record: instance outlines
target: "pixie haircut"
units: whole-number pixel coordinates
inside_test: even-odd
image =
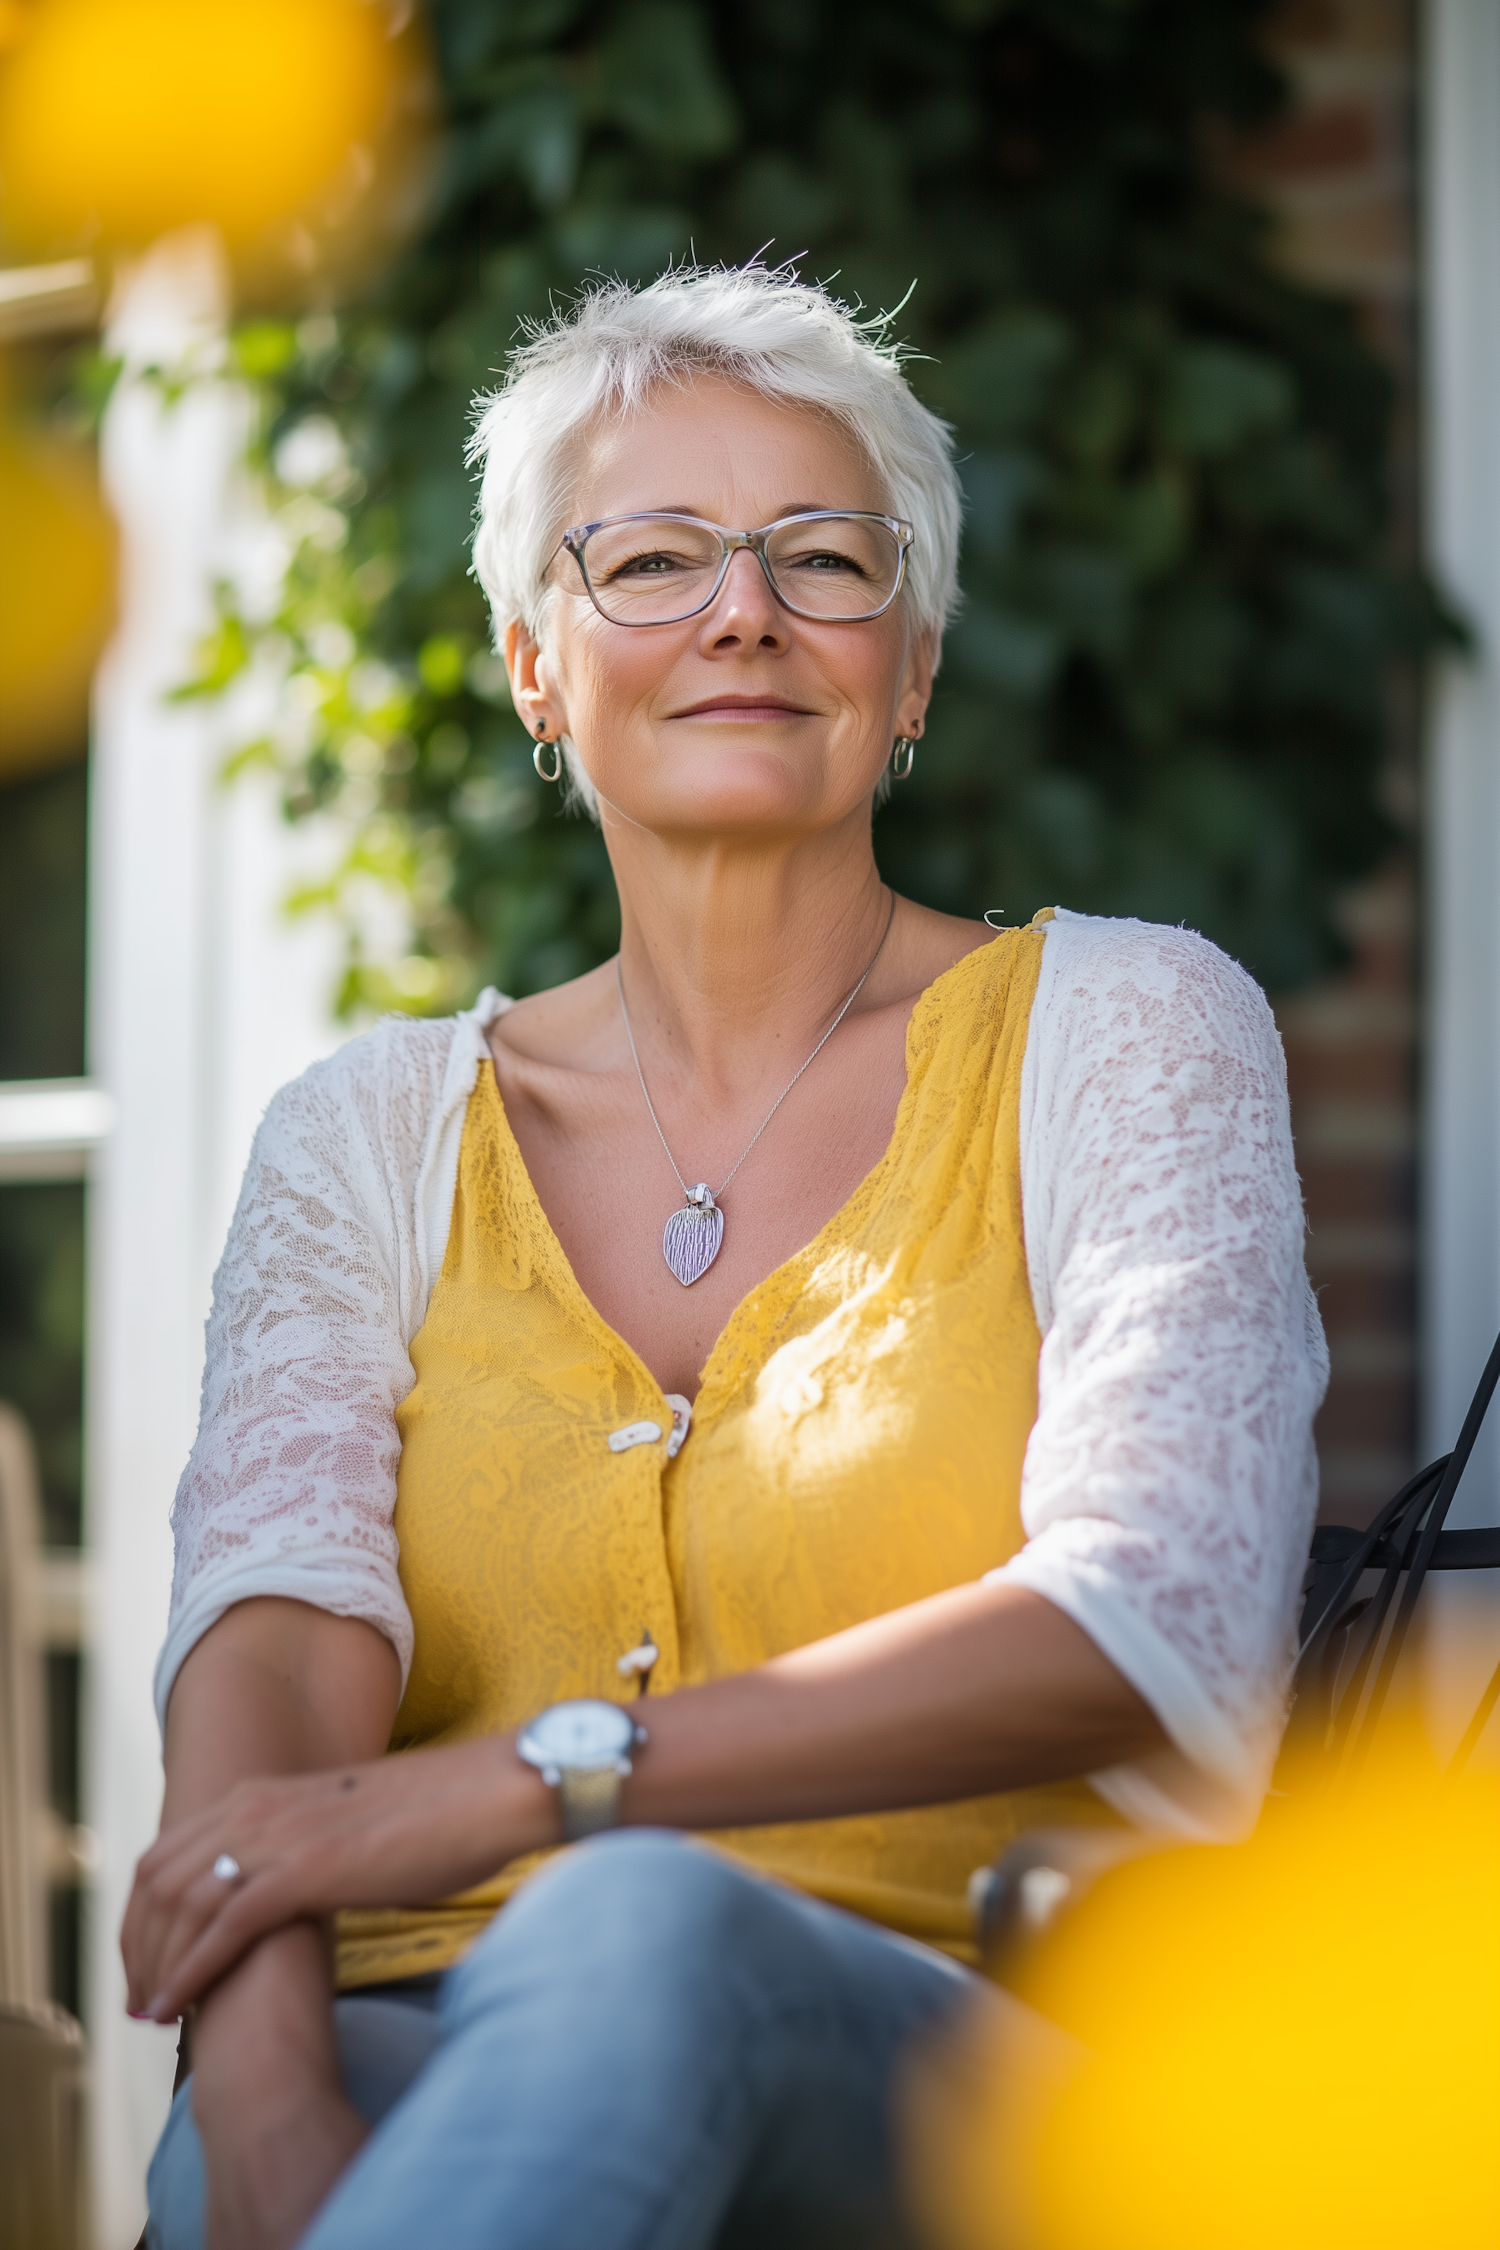
[[[483,465],[473,559],[499,634],[518,620],[540,641],[547,607],[545,575],[568,521],[576,463],[585,434],[599,418],[626,418],[659,389],[711,373],[768,398],[826,413],[857,442],[875,472],[885,507],[914,527],[904,594],[920,627],[941,631],[956,606],[961,500],[948,427],[914,397],[884,319],[863,320],[822,286],[802,281],[792,270],[753,263],[741,268],[677,266],[641,290],[613,280],[591,287],[571,306],[533,329],[512,355],[501,388],[481,400],[469,457]]]

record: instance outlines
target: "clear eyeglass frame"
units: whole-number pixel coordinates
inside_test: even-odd
[[[821,623],[870,622],[886,612],[898,596],[904,583],[907,561],[915,536],[910,523],[875,511],[831,510],[800,511],[757,529],[733,530],[692,515],[666,510],[638,511],[566,529],[559,545],[573,555],[592,605],[607,622],[629,628],[681,623],[709,608],[717,597],[735,553],[745,550],[755,554],[773,597],[792,614]],[[589,574],[585,552],[589,539],[597,532],[623,524],[649,521],[682,523],[715,533],[720,543],[720,561],[708,594],[691,608],[669,618],[616,618],[605,608]],[[843,616],[807,609],[790,600],[778,584],[766,550],[767,542],[779,531],[793,525],[848,519],[882,525],[894,535],[899,549],[895,578],[890,590],[877,607]]]

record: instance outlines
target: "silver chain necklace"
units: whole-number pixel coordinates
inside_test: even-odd
[[[779,1108],[843,1020],[881,954],[894,917],[895,892],[880,940],[864,971],[810,1054],[782,1091],[716,1192],[702,1181],[690,1186],[677,1166],[650,1097],[636,1047],[624,993],[619,956],[616,960],[617,986],[624,1025],[642,1094],[666,1156],[687,1200],[684,1207],[670,1215],[663,1234],[663,1257],[676,1278],[686,1287],[702,1277],[719,1253],[724,1233],[724,1214],[717,1202],[764,1133]]]

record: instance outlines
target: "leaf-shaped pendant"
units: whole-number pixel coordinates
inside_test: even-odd
[[[724,1215],[706,1184],[701,1182],[688,1190],[688,1203],[667,1220],[663,1238],[663,1256],[674,1276],[685,1286],[691,1285],[705,1273],[718,1254],[723,1239]]]

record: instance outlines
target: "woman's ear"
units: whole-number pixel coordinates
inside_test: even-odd
[[[900,736],[915,739],[922,735],[936,669],[939,642],[937,632],[931,628],[915,637],[907,661],[897,705],[897,731]]]
[[[542,650],[524,623],[516,619],[507,626],[504,637],[504,653],[514,707],[531,734],[541,739],[554,739],[566,730],[564,717],[548,687]]]

